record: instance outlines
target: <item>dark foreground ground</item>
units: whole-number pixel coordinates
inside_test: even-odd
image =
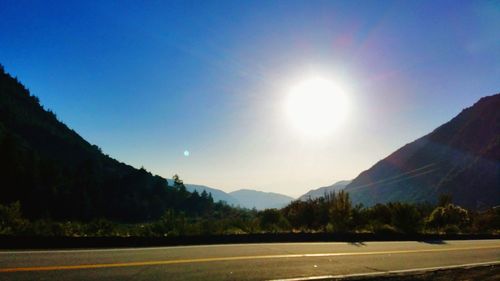
[[[330,280],[361,281],[463,281],[467,280],[476,281],[496,281],[500,280],[500,265],[492,265],[488,266],[481,266],[465,268],[442,270],[435,270],[416,273],[408,274],[398,274],[376,277],[363,277],[341,278],[335,278]]]

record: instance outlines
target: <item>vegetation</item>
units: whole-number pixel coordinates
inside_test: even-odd
[[[189,193],[178,176],[174,176],[174,186],[169,186],[166,179],[153,175],[143,168],[137,169],[117,161],[102,153],[100,148],[87,142],[74,131],[58,120],[53,112],[44,109],[39,103],[39,99],[30,93],[17,79],[12,77],[0,65],[0,204],[7,206],[12,203],[19,202],[22,213],[31,220],[81,221],[86,223],[103,218],[122,223],[134,223],[157,220],[168,211],[185,214],[188,218],[218,211],[210,194]]]
[[[268,209],[261,211],[233,208],[222,202],[209,204],[210,211],[202,214],[194,215],[169,209],[158,219],[146,222],[129,224],[116,222],[103,218],[86,221],[56,221],[45,218],[30,221],[22,216],[20,202],[0,206],[0,235],[71,236],[134,236],[151,237],[240,234],[308,232],[397,234],[428,233],[432,234],[479,233],[500,233],[500,208],[495,208],[480,212],[472,212],[450,203],[444,206],[419,205],[403,203],[378,204],[368,208],[361,206],[352,207],[347,193],[346,192],[332,193],[318,199],[305,201],[295,201],[282,209]]]
[[[436,207],[428,204],[389,203],[366,207],[359,205],[353,206],[349,194],[343,191],[312,200],[292,202],[282,209],[269,209],[261,211],[234,208],[222,202],[214,202],[211,194],[194,192],[189,193],[178,175],[173,176],[173,186],[169,185],[166,179],[152,174],[143,168],[137,169],[119,162],[104,154],[99,147],[90,144],[60,121],[52,111],[43,109],[36,96],[32,95],[17,79],[12,77],[0,65],[0,235],[71,236],[138,236],[155,237],[188,235],[234,234],[296,232],[321,232],[344,233],[361,232],[384,233],[483,233],[500,232],[500,207],[481,212],[468,210],[453,204],[451,197],[441,196]]]

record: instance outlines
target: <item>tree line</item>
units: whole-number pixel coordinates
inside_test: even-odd
[[[137,223],[121,223],[104,218],[87,221],[53,220],[48,218],[33,220],[26,219],[22,214],[20,202],[16,202],[8,205],[0,205],[0,235],[71,236],[121,236],[163,237],[176,236],[272,233],[354,233],[397,234],[412,234],[427,233],[431,234],[484,233],[500,233],[500,208],[494,208],[480,212],[465,209],[452,203],[449,196],[442,196],[436,206],[429,204],[415,204],[396,202],[366,207],[361,205],[353,206],[348,193],[342,191],[327,194],[323,197],[312,200],[292,202],[282,209],[266,209],[261,211],[236,208],[229,206],[223,202],[211,203],[208,211],[195,214],[168,209],[158,219]]]

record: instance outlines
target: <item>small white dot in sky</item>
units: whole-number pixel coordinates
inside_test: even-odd
[[[184,156],[187,157],[191,156],[190,155],[190,152],[187,150],[184,151]]]

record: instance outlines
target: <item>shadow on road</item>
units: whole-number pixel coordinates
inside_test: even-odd
[[[417,241],[420,243],[432,244],[437,245],[441,245],[448,244],[445,241],[441,240],[423,240],[421,241]]]
[[[353,246],[359,247],[366,246],[366,244],[362,241],[355,241],[353,242],[349,242],[350,245],[355,245]]]

